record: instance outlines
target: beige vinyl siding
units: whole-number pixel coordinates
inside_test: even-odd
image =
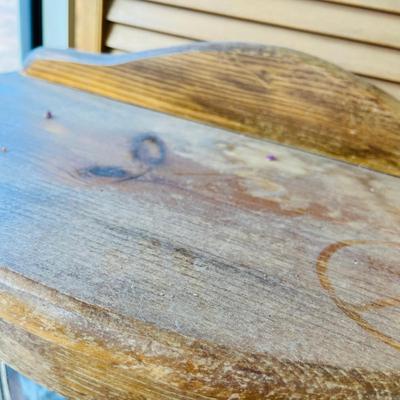
[[[120,50],[127,52],[132,52],[148,50],[150,48],[157,48],[175,46],[192,42],[191,40],[161,33],[149,31],[129,26],[117,24],[111,24],[105,43],[108,48]]]
[[[337,3],[341,4],[354,6],[363,8],[367,8],[384,11],[396,13],[400,14],[400,0],[324,0],[327,2]]]
[[[381,10],[385,7],[385,12],[373,9],[372,5],[375,1],[348,0],[352,5],[344,5],[345,1],[332,1],[298,0],[158,0],[151,1],[136,0],[109,0],[105,15],[106,25],[104,44],[107,48],[131,52],[188,43],[192,41],[234,41],[249,42],[286,47],[313,55],[336,64],[350,71],[370,79],[376,84],[393,95],[399,96],[400,76],[400,15],[395,12],[400,10],[400,0],[379,2]],[[391,13],[386,12],[391,4]]]
[[[360,9],[312,0],[253,0],[249,1],[221,0],[157,0],[153,2],[168,5],[173,5],[188,9],[215,13],[221,15],[253,21],[298,30],[321,34],[375,44],[393,47],[400,49],[400,16],[383,13],[365,9]]]

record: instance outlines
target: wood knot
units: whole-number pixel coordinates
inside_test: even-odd
[[[127,178],[131,175],[127,171],[119,167],[113,166],[92,166],[79,171],[79,174],[84,177],[96,177],[103,178],[118,179],[118,180]]]

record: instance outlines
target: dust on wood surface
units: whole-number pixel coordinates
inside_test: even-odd
[[[379,89],[350,73],[318,58],[288,49],[240,43],[202,43],[165,50],[118,56],[90,56],[74,52],[40,50],[34,54],[26,64],[25,73],[31,76],[109,97],[114,99],[189,118],[242,132],[252,136],[271,139],[277,142],[395,175],[400,177],[400,102]]]
[[[268,142],[15,75],[7,75],[0,78],[0,144],[9,150],[0,154],[0,357],[11,365],[54,390],[75,399],[266,399],[397,398],[400,394],[399,234],[400,182],[398,178]]]

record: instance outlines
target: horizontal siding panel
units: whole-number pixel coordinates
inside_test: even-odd
[[[178,6],[190,9],[218,14],[296,29],[313,32],[375,44],[400,48],[400,15],[390,14],[329,3],[312,0],[252,0],[251,4],[246,0],[200,0],[152,0],[158,3]]]
[[[110,21],[179,36],[200,40],[211,41],[220,40],[254,42],[266,45],[273,45],[285,47],[311,54],[336,64],[346,69],[369,77],[400,82],[400,51],[392,49],[335,38],[273,26],[265,25],[254,22],[240,20],[158,4],[135,0],[114,0],[111,4],[107,17]]]
[[[400,0],[321,0],[324,1],[334,3],[354,6],[378,10],[400,14]]]
[[[109,28],[105,43],[107,47],[128,52],[134,52],[165,47],[175,46],[192,42],[192,40],[182,38],[166,34],[144,30],[129,26],[112,23]]]

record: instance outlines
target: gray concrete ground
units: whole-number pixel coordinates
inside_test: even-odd
[[[20,68],[19,49],[18,24],[18,0],[0,0],[0,73],[15,70]]]

